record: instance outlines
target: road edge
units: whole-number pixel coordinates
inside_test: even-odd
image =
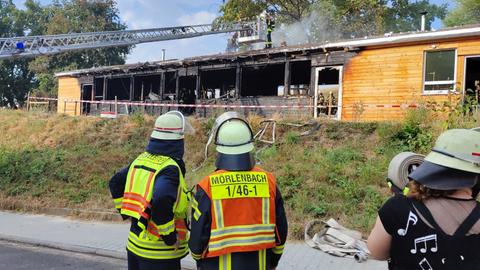
[[[127,252],[120,252],[99,248],[86,247],[84,246],[69,244],[64,244],[56,242],[48,241],[42,241],[30,238],[15,236],[7,235],[0,233],[0,241],[4,241],[43,247],[65,251],[105,257],[124,260],[127,260]],[[196,266],[195,262],[189,259],[181,259],[182,269],[187,270],[195,270]]]

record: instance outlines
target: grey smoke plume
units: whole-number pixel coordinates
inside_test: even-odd
[[[310,15],[302,19],[301,21],[290,24],[285,24],[277,25],[277,27],[272,34],[272,40],[276,48],[283,45],[296,45],[300,44],[332,41],[340,38],[341,34],[335,31],[332,21],[329,17],[316,10],[315,10],[310,13]]]

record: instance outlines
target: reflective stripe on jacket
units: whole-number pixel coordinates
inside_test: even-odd
[[[154,155],[145,152],[138,157],[130,166],[127,177],[123,198],[114,200],[116,207],[120,206],[120,211],[122,215],[131,217],[139,221],[137,224],[142,230],[141,234],[130,233],[127,245],[127,249],[139,256],[151,259],[174,259],[184,257],[188,252],[187,244],[188,240],[188,232],[185,222],[188,204],[186,194],[186,184],[182,173],[177,163],[172,159],[166,156]],[[155,224],[150,215],[154,184],[157,174],[169,166],[174,166],[178,168],[180,176],[176,203],[173,208],[174,219],[164,224]],[[171,246],[166,245],[162,239],[162,235],[168,235],[175,231],[177,232],[177,238],[180,242],[180,247],[177,251]]]
[[[211,210],[212,216],[210,237],[207,249],[203,256],[205,258],[216,257],[235,252],[244,252],[262,250],[276,247],[275,234],[275,208],[276,186],[275,178],[270,174],[257,167],[250,171],[236,172],[219,170],[205,178],[198,184],[206,193],[212,201]]]

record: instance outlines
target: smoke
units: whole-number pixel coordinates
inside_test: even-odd
[[[341,37],[340,31],[335,30],[335,28],[331,18],[323,14],[319,11],[315,10],[305,17],[300,21],[290,24],[282,24],[278,25],[272,34],[272,40],[275,47],[290,45],[295,45],[309,43],[321,43],[336,40]]]

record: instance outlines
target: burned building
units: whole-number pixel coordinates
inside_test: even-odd
[[[462,97],[477,92],[480,70],[480,27],[473,26],[437,31],[409,33],[323,44],[313,44],[195,57],[184,59],[103,67],[59,73],[58,112],[70,114],[97,114],[103,111],[112,111],[112,104],[98,104],[79,101],[129,101],[134,103],[189,104],[260,105],[288,105],[296,107],[279,109],[262,107],[240,110],[244,112],[254,112],[261,115],[288,114],[331,117],[340,120],[358,120],[369,121],[402,119],[409,107],[427,101],[442,102],[454,96]],[[170,108],[126,105],[115,109],[122,113],[130,113],[139,109],[158,114]],[[181,108],[187,113],[207,115],[213,110],[201,107]]]

